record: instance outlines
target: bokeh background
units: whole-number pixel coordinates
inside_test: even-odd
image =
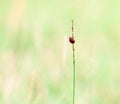
[[[75,104],[120,104],[120,44],[120,0],[0,0],[0,104],[72,104],[72,80],[73,76],[72,61],[72,47],[68,40],[71,35],[71,20],[74,19],[75,36],[76,40],[75,46],[76,58],[76,91]]]

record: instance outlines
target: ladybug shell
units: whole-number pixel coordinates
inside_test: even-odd
[[[69,37],[69,42],[73,44],[75,43],[75,40],[73,36],[71,37]]]

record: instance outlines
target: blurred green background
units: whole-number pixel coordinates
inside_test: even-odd
[[[75,35],[76,41],[75,45],[76,59],[76,91],[75,104],[120,104],[120,48],[120,0],[0,0],[0,104],[72,104],[72,80],[73,76],[72,67],[72,47],[68,40],[69,36],[71,36],[71,20],[74,19],[75,29]]]

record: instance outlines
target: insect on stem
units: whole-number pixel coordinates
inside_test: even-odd
[[[74,45],[75,41],[74,36],[74,23],[72,19],[72,36],[70,37],[69,38],[70,43],[72,44],[73,58],[73,88],[72,101],[73,99],[72,104],[75,104],[75,86],[76,82],[75,84],[76,78],[75,80],[76,77],[75,70],[76,72],[75,67],[75,49]]]

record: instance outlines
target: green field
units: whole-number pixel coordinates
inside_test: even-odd
[[[72,82],[73,78],[72,51],[72,47],[69,41],[69,36],[71,36],[71,20],[74,19],[75,38],[76,40],[75,44],[76,68],[76,89],[75,104],[120,104],[120,0],[0,0],[0,104],[72,104]]]

